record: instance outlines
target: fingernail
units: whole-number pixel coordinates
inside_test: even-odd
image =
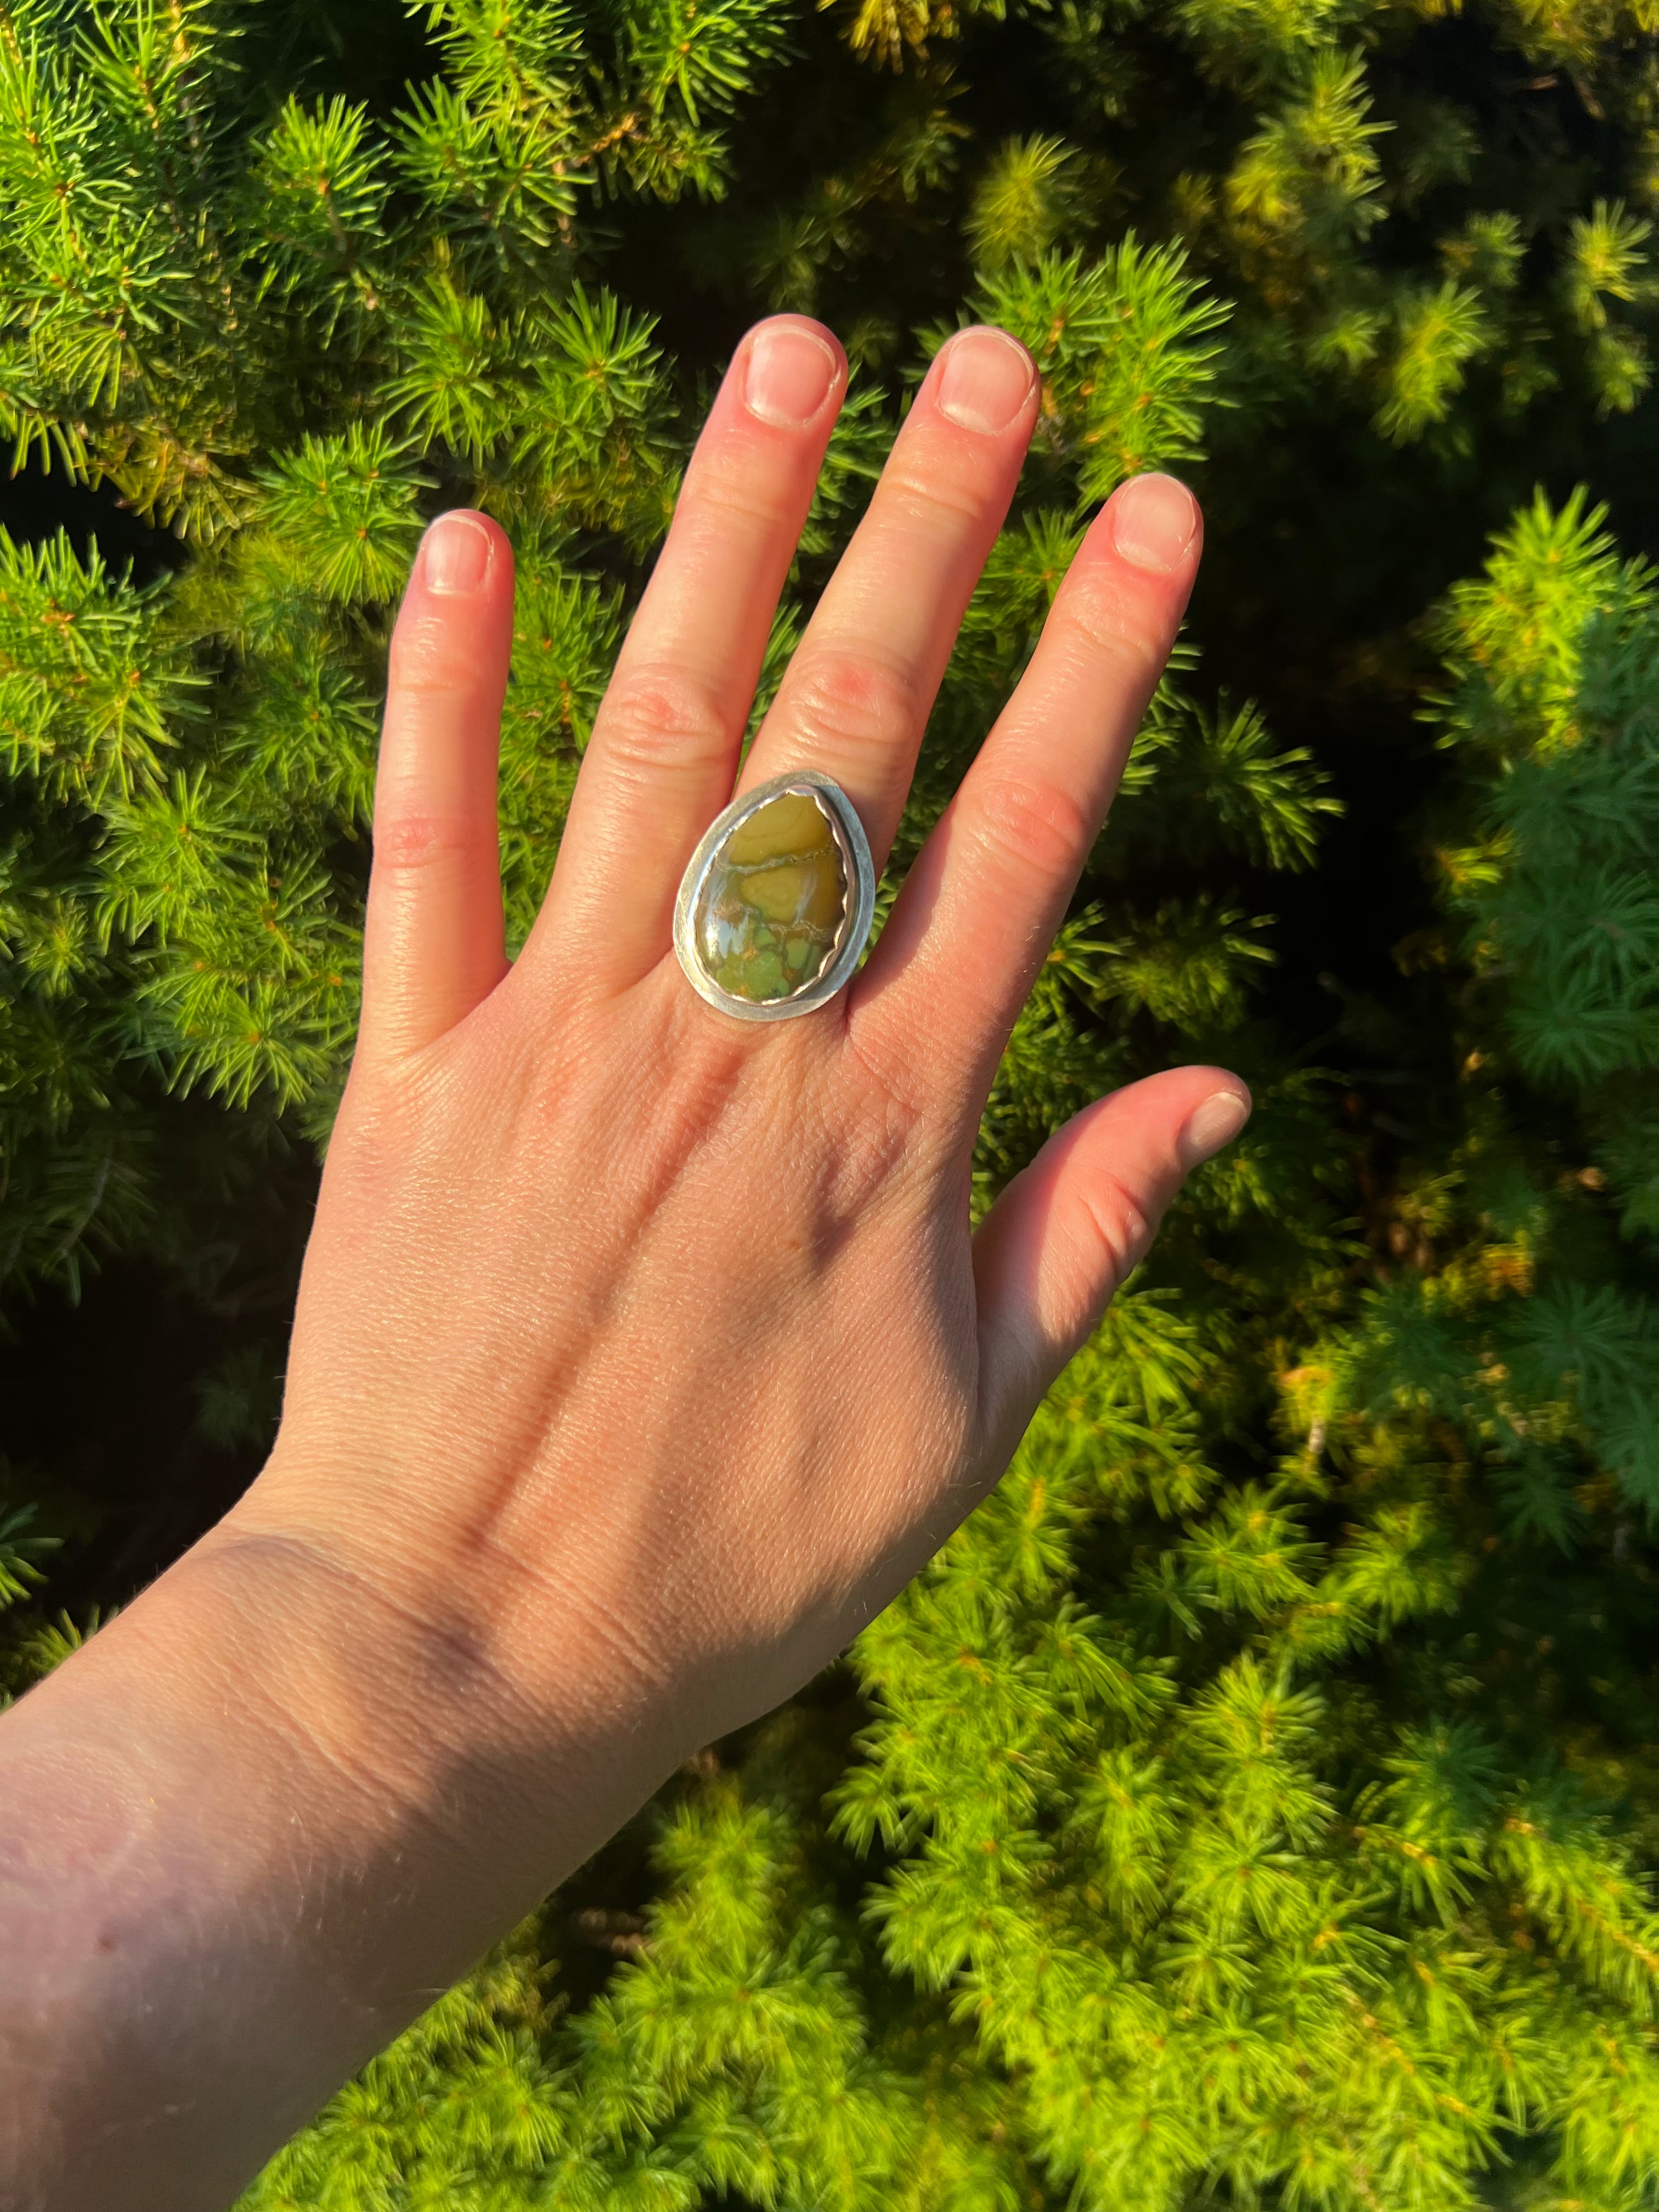
[[[772,324],[763,327],[751,341],[744,372],[744,395],[748,409],[763,421],[779,427],[803,428],[816,417],[827,398],[839,367],[836,356],[822,337],[797,324]]]
[[[1252,1111],[1249,1096],[1231,1089],[1216,1091],[1199,1104],[1189,1115],[1180,1134],[1179,1149],[1183,1169],[1191,1170],[1213,1156],[1242,1131]]]
[[[422,550],[422,579],[428,588],[434,592],[459,594],[475,592],[482,586],[488,574],[493,550],[492,535],[479,517],[465,510],[454,510],[437,519],[428,531]]]
[[[1176,479],[1163,473],[1149,473],[1134,477],[1120,489],[1111,503],[1113,538],[1117,550],[1125,560],[1147,572],[1168,574],[1182,563],[1198,529],[1199,508],[1191,493]]]
[[[960,426],[987,435],[1007,430],[1026,406],[1036,380],[1034,366],[1025,349],[1000,331],[981,326],[962,332],[949,340],[941,353],[943,365],[938,395],[939,410]]]

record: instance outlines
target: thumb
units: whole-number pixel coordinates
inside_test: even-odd
[[[981,1432],[988,1447],[1006,1443],[998,1467],[1011,1454],[1039,1399],[1093,1329],[1117,1288],[1144,1255],[1185,1174],[1206,1161],[1240,1133],[1251,1110],[1250,1093],[1239,1078],[1216,1067],[1189,1066],[1164,1072],[1112,1093],[1061,1127],[999,1197],[975,1237],[974,1260],[979,1317]]]

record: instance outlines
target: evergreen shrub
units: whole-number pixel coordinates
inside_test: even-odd
[[[748,319],[773,306],[823,313],[845,337],[855,377],[768,661],[774,684],[933,349],[962,320],[996,319],[1032,347],[1045,381],[1034,450],[946,682],[885,887],[890,892],[1020,668],[1088,514],[1134,470],[1186,471],[1209,513],[1207,577],[1105,836],[998,1077],[977,1158],[981,1204],[1087,1098],[1174,1057],[1234,1065],[1260,1102],[1243,1142],[1193,1179],[1152,1258],[1042,1407],[1003,1486],[836,1669],[769,1721],[702,1753],[620,1839],[332,2103],[249,2191],[246,2212],[680,2212],[716,2202],[790,2212],[1170,2212],[1203,2203],[1298,2212],[1636,2212],[1659,2201],[1659,1712],[1653,1655],[1659,1585],[1659,577],[1613,540],[1654,534],[1648,241],[1659,190],[1659,46],[1648,9],[1591,0],[437,0],[411,16],[390,0],[0,0],[0,419],[32,491],[77,520],[0,535],[0,1231],[13,1388],[98,1315],[94,1373],[159,1431],[123,1494],[78,1413],[8,1470],[0,1565],[14,1688],[67,1654],[269,1437],[286,1295],[352,1038],[378,705],[390,619],[422,520],[462,500],[500,515],[522,562],[501,778],[503,855],[515,943],[545,883],[581,750],[715,372]],[[155,1298],[200,1323],[188,1422],[103,1355]]]

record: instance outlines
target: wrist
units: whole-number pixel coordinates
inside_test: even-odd
[[[0,2006],[0,2199],[17,2174],[46,2202],[71,2164],[88,2200],[167,2212],[223,2204],[244,2184],[248,2144],[270,2151],[614,1829],[659,1778],[620,1672],[572,1653],[564,1697],[532,1702],[494,1662],[461,1602],[416,1587],[363,1564],[349,1541],[284,1520],[257,1485],[242,1505],[0,1723],[0,1864],[4,1864],[9,1996]],[[165,2200],[131,2189],[128,2165],[142,2141],[147,2172],[172,2177]],[[205,2104],[195,2091],[209,2077],[221,2087]]]
[[[239,1622],[256,1612],[266,1632],[239,1636],[234,1664],[248,1671],[256,1694],[280,1713],[325,1790],[331,1772],[372,1779],[383,1816],[415,1838],[439,1819],[448,1835],[489,1835],[496,1858],[517,1863],[526,1909],[631,1813],[694,1743],[681,1743],[675,1687],[619,1607],[589,1593],[559,1553],[532,1564],[442,1506],[446,1473],[400,1462],[383,1474],[354,1465],[350,1485],[289,1443],[201,1547],[204,1566],[227,1581]]]
[[[325,1734],[296,1719],[295,1650],[308,1607],[302,1577],[252,1574],[252,1562],[216,1531],[0,1722],[0,1864],[3,1863],[8,1993],[0,2006],[0,2110],[11,2112],[13,2135],[0,2124],[0,2201],[112,2203],[160,2212],[162,2197],[131,2185],[134,2159],[140,2178],[169,2176],[168,2212],[226,2203],[245,2182],[247,2140],[273,2149],[362,2059],[398,2031],[405,2014],[384,1946],[384,1903],[407,1814],[357,1762],[326,1753]],[[206,2077],[220,2084],[210,2106],[195,2091]]]

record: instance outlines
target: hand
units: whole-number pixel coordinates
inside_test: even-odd
[[[970,1149],[997,1060],[1076,882],[1185,605],[1199,550],[1196,504],[1168,477],[1121,491],[1086,539],[1030,671],[912,874],[866,969],[829,1009],[785,1024],[738,1024],[691,993],[670,948],[673,899],[691,848],[730,795],[767,634],[845,381],[840,349],[812,324],[781,318],[750,335],[714,406],[665,549],[596,725],[546,904],[521,957],[507,968],[496,864],[496,738],[512,622],[512,558],[501,532],[478,515],[452,514],[429,536],[398,626],[377,810],[362,1040],[330,1156],[299,1308],[281,1443],[238,1525],[299,1540],[398,1595],[500,1680],[507,1711],[550,1716],[568,1698],[573,1653],[599,1655],[633,1680],[662,1765],[781,1699],[895,1594],[1001,1472],[1036,1402],[1146,1245],[1183,1169],[1243,1124],[1243,1085],[1212,1069],[1182,1069],[1117,1094],[1069,1127],[969,1236]],[[960,617],[1009,502],[1038,404],[1035,372],[1013,341],[988,330],[957,337],[927,379],[872,502],[743,766],[738,789],[802,766],[827,770],[854,800],[881,866]]]
[[[493,522],[455,513],[428,532],[397,626],[377,802],[362,1040],[329,1156],[299,1304],[283,1422],[270,1465],[227,1522],[75,1666],[164,1667],[207,1617],[239,1630],[191,1820],[246,1833],[297,1803],[307,1850],[275,1878],[329,1966],[295,1971],[286,2125],[595,1845],[686,1755],[792,1692],[890,1598],[999,1476],[1036,1402],[1146,1245],[1183,1172],[1238,1131],[1249,1106],[1238,1079],[1211,1067],[1174,1070],[1103,1100],[1058,1134],[970,1235],[970,1148],[997,1060],[1094,841],[1189,594],[1200,541],[1195,502],[1164,477],[1125,485],[1089,531],[1024,678],[916,864],[865,968],[827,1008],[783,1024],[735,1023],[693,994],[670,947],[674,895],[692,847],[731,794],[765,641],[846,380],[840,349],[817,325],[781,317],[750,333],[718,396],[586,753],[550,892],[521,957],[504,959],[495,815],[496,743],[512,629],[512,556]],[[827,771],[854,800],[881,866],[960,617],[1010,501],[1039,401],[1028,356],[1000,332],[975,331],[950,342],[920,390],[866,516],[819,605],[738,778],[739,789],[801,766]]]

